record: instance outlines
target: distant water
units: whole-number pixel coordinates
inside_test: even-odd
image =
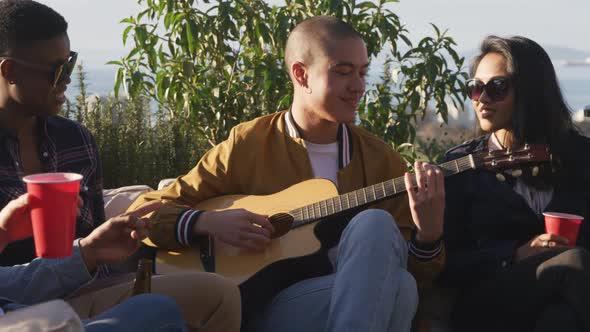
[[[113,66],[106,65],[102,67],[85,68],[86,76],[86,82],[88,94],[96,94],[101,95],[112,94],[114,86],[116,71],[116,67]],[[78,74],[77,68],[72,75],[72,83],[68,86],[68,90],[66,91],[66,95],[71,101],[79,93]]]
[[[580,110],[586,105],[590,105],[590,66],[572,66],[556,65],[555,67],[562,90],[567,102],[574,111]],[[89,93],[103,95],[113,92],[114,80],[116,72],[115,66],[105,66],[87,69],[87,84]],[[77,82],[75,77],[75,73],[67,93],[68,98],[72,100],[74,96],[78,94]]]
[[[582,109],[585,105],[590,105],[590,66],[565,66],[556,66],[556,71],[562,90],[567,102],[574,111]]]

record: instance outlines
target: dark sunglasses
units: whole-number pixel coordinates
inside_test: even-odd
[[[58,85],[62,83],[70,77],[75,67],[76,62],[78,54],[75,52],[71,51],[68,59],[66,62],[54,65],[47,65],[32,63],[21,59],[10,57],[0,57],[0,59],[8,59],[20,64],[27,66],[34,69],[42,71],[49,72],[50,76],[49,78],[51,83],[54,88]]]
[[[509,89],[509,78],[505,77],[498,77],[492,79],[485,84],[481,81],[477,79],[471,79],[466,82],[466,86],[467,94],[470,99],[474,101],[479,101],[484,91],[489,99],[493,102],[497,102],[502,100],[508,95]]]

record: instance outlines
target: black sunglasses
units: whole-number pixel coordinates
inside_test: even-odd
[[[0,57],[0,59],[8,59],[20,64],[24,65],[37,70],[49,72],[50,76],[49,78],[51,83],[54,88],[61,83],[62,83],[70,77],[75,67],[76,62],[78,54],[75,52],[71,51],[69,57],[67,61],[59,64],[53,65],[47,65],[32,63],[21,59],[10,57]]]
[[[489,99],[493,102],[497,102],[502,100],[508,95],[509,89],[509,78],[505,77],[498,77],[492,79],[485,84],[481,81],[477,79],[471,79],[466,82],[466,86],[467,94],[470,99],[474,101],[479,101],[484,91]]]

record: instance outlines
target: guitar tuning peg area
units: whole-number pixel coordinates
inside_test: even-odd
[[[506,180],[505,176],[503,174],[499,173],[496,174],[496,179],[501,182],[505,182]]]

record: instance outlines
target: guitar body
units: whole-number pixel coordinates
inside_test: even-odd
[[[264,308],[267,303],[281,290],[301,280],[331,273],[332,268],[325,249],[330,248],[338,243],[341,234],[349,221],[349,217],[371,204],[406,191],[404,177],[399,177],[340,195],[332,182],[324,179],[312,179],[294,185],[278,193],[266,196],[236,195],[221,196],[200,203],[195,207],[200,210],[222,210],[242,208],[252,212],[268,216],[275,229],[271,242],[263,252],[254,252],[234,247],[213,239],[198,248],[188,248],[178,251],[159,250],[156,259],[157,273],[168,274],[192,271],[215,272],[235,282],[240,288],[242,296],[242,315],[244,325]],[[530,166],[551,161],[551,155],[547,147],[542,145],[525,145],[523,149],[513,151],[505,150],[479,153],[466,156],[438,165],[446,177],[468,170],[480,168],[496,172],[520,165]],[[414,175],[411,182],[416,185]]]
[[[215,272],[231,280],[240,287],[242,298],[242,314],[244,324],[263,309],[268,302],[280,291],[301,280],[328,274],[332,272],[331,264],[325,253],[320,251],[323,243],[316,236],[317,231],[325,237],[325,244],[330,246],[337,243],[342,229],[347,221],[334,220],[335,232],[326,227],[316,228],[317,223],[311,223],[289,230],[282,236],[272,239],[268,247],[263,252],[254,252],[234,247],[219,241],[212,241],[214,265],[214,271],[206,269],[201,258],[201,248],[187,248],[177,251],[158,250],[156,258],[156,271],[160,274],[172,274],[190,271]],[[313,179],[299,183],[273,195],[263,196],[231,195],[218,197],[199,203],[195,208],[201,210],[222,210],[243,208],[252,212],[269,216],[287,212],[299,207],[339,195],[332,181],[321,179]],[[319,223],[332,223],[332,218]],[[273,222],[276,229],[281,227]]]
[[[215,271],[210,271],[225,276],[239,285],[265,267],[273,263],[286,258],[305,256],[320,250],[321,242],[315,237],[314,230],[315,223],[311,223],[291,230],[282,236],[272,240],[268,247],[263,252],[254,252],[231,246],[219,241],[213,241],[215,261]],[[195,208],[201,210],[222,210],[243,208],[252,212],[271,216],[280,213],[285,213],[293,209],[338,195],[337,189],[331,181],[323,179],[313,179],[299,183],[273,195],[262,196],[231,195],[218,197],[199,203]],[[187,248],[179,251],[171,251],[159,250],[156,259],[157,272],[161,274],[170,274],[191,271],[206,271],[201,261],[199,248]]]

